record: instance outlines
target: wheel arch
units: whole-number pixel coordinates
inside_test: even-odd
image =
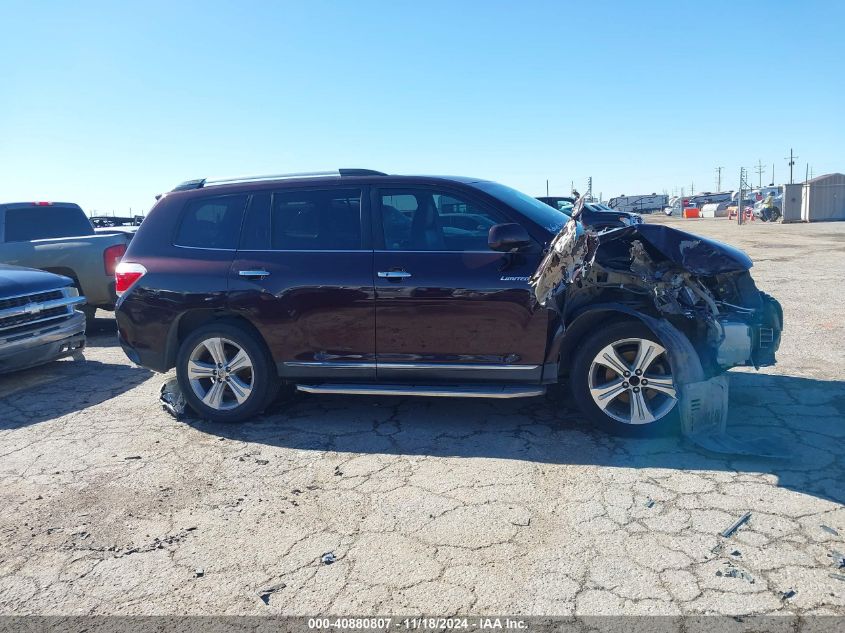
[[[224,323],[241,327],[255,336],[264,346],[271,358],[271,354],[265,338],[254,324],[242,315],[227,310],[211,309],[197,309],[185,312],[179,315],[170,326],[165,345],[165,360],[167,368],[175,367],[178,351],[181,344],[190,334],[200,327],[213,323]]]
[[[559,327],[549,348],[547,363],[557,361],[559,377],[567,376],[573,359],[588,333],[599,327],[605,327],[619,322],[635,320],[641,322],[656,336],[668,353],[673,374],[680,383],[698,382],[705,379],[705,373],[699,356],[690,340],[666,319],[659,319],[620,303],[590,305],[575,314],[566,327]]]
[[[73,280],[75,287],[76,285],[82,294],[82,290],[81,283],[77,276],[76,272],[70,268],[66,267],[56,266],[58,267],[47,267],[41,270],[52,273],[65,276]]]

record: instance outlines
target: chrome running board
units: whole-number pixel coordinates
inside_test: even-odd
[[[401,396],[444,397],[467,398],[518,398],[539,396],[545,394],[545,386],[483,385],[449,386],[407,385],[399,384],[325,384],[296,384],[297,390],[308,393],[323,394]]]

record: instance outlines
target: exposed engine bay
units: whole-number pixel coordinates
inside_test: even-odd
[[[695,346],[710,376],[734,366],[762,367],[774,364],[782,327],[782,311],[777,301],[757,289],[749,272],[752,262],[745,254],[733,247],[662,225],[643,224],[597,233],[583,229],[577,224],[577,212],[550,244],[548,252],[530,281],[540,304],[560,312],[564,325],[587,306],[599,303],[618,303],[653,317],[666,319],[685,334]]]

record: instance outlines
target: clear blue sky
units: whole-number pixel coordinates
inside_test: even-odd
[[[723,188],[735,188],[739,167],[774,163],[778,183],[787,177],[786,157],[792,145],[799,156],[796,172],[802,178],[808,160],[816,174],[845,170],[845,9],[842,2],[595,2],[398,1],[300,2],[23,2],[0,0],[0,201],[40,199],[75,200],[88,210],[149,209],[155,194],[191,177],[363,167],[398,173],[447,173],[491,178],[540,196],[549,178],[553,193],[567,193],[571,179],[582,192],[588,175],[605,197],[695,185],[696,190],[713,190],[716,165],[724,166]]]

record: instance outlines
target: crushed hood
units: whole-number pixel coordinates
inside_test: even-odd
[[[709,300],[710,306],[715,307],[711,299],[698,281],[692,281],[689,277],[706,277],[729,273],[745,272],[753,266],[752,260],[742,251],[726,244],[663,225],[653,224],[639,224],[600,233],[582,229],[577,220],[584,208],[584,201],[581,197],[577,202],[570,220],[552,240],[544,258],[529,281],[540,304],[549,307],[560,306],[560,301],[554,301],[573,283],[585,278],[595,262],[605,269],[634,273],[654,296],[658,309],[681,313],[686,311],[676,300],[681,287],[686,285],[689,291],[700,298]]]
[[[663,225],[653,224],[641,224],[599,234],[600,245],[619,239],[637,239],[647,244],[668,260],[681,267],[692,274],[705,276],[749,270],[753,264],[752,260],[742,251],[727,244]]]

